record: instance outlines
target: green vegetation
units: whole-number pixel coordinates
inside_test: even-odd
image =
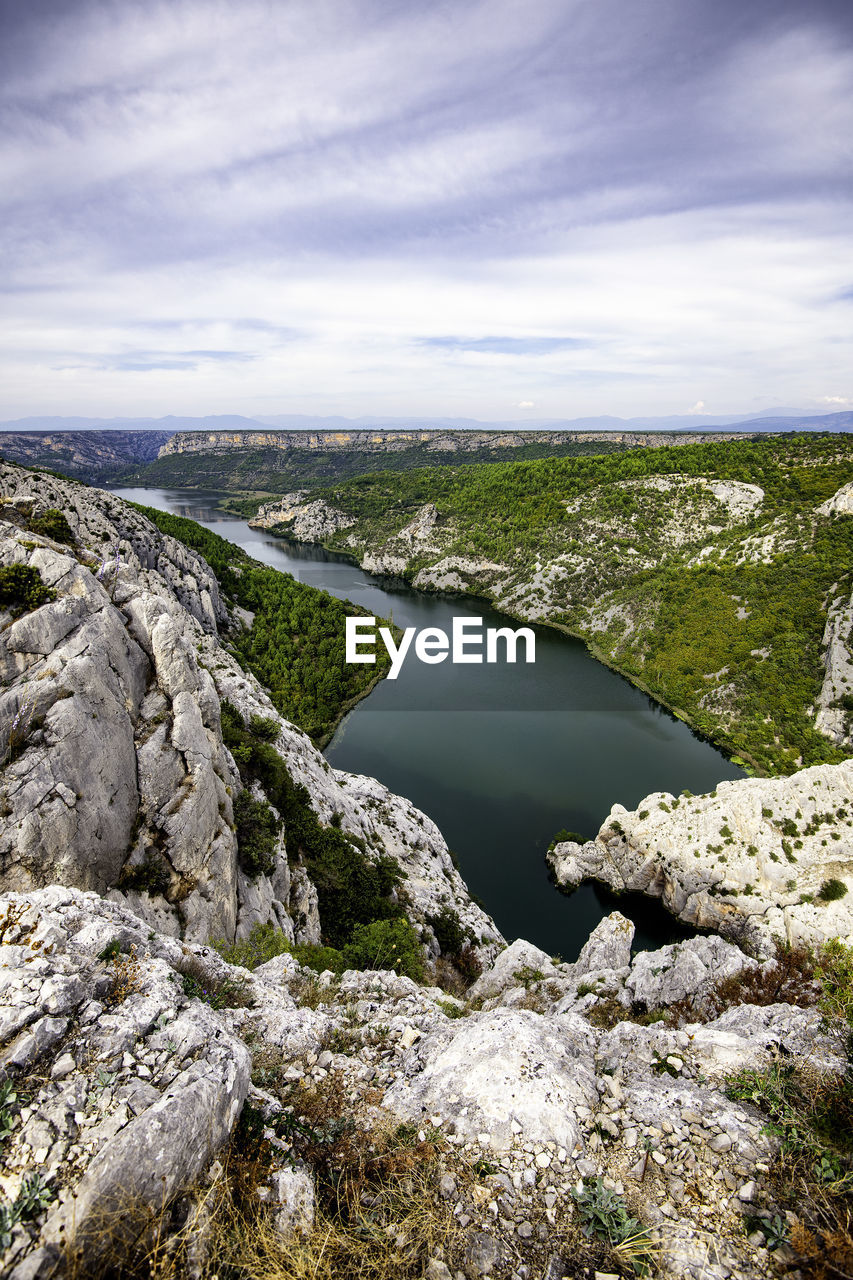
[[[15,617],[44,603],[55,598],[55,593],[43,583],[37,569],[19,564],[0,566],[0,608],[8,608]]]
[[[249,983],[244,979],[221,976],[211,972],[200,958],[191,954],[183,957],[181,964],[181,979],[183,992],[190,998],[198,999],[215,1009],[251,1007],[253,1001],[247,989]]]
[[[239,768],[246,793],[254,781],[258,783],[284,823],[286,851],[290,862],[303,862],[318,892],[319,908],[324,943],[339,950],[346,947],[358,926],[400,918],[404,913],[402,903],[389,897],[401,880],[401,873],[394,860],[384,855],[370,857],[365,842],[333,825],[323,827],[312,807],[306,787],[294,783],[283,760],[269,742],[248,727],[237,709],[226,700],[221,705],[223,738]],[[255,814],[251,848],[261,858],[270,851],[264,842],[269,834],[266,815],[262,818],[238,797],[234,808]]]
[[[123,869],[119,879],[119,885],[124,890],[136,890],[150,895],[165,894],[170,887],[171,877],[167,866],[162,857],[153,851],[149,851],[141,863]]]
[[[291,576],[260,564],[240,549],[191,520],[146,507],[136,507],[162,531],[203,555],[212,569],[227,600],[255,614],[251,627],[232,637],[231,648],[242,664],[262,682],[280,713],[318,740],[326,741],[341,715],[387,671],[390,662],[384,648],[378,649],[376,665],[345,665],[345,617],[365,615],[364,610],[295,580]],[[274,721],[255,731],[259,738],[274,732]]]
[[[236,796],[233,807],[238,849],[238,861],[243,871],[252,878],[269,874],[274,868],[276,838],[281,825],[267,802],[253,798],[245,789]]]
[[[608,455],[378,473],[315,492],[358,521],[328,542],[335,549],[354,536],[358,547],[376,549],[397,535],[426,501],[436,505],[435,546],[409,559],[408,576],[448,554],[501,564],[500,593],[545,608],[545,619],[585,638],[596,653],[759,772],[790,772],[801,766],[840,760],[845,754],[814,728],[811,712],[822,681],[821,647],[828,599],[849,593],[853,584],[853,519],[816,514],[816,508],[853,477],[853,438],[797,434],[751,440],[633,450]],[[718,481],[760,486],[764,499],[752,505],[748,491],[734,516]],[[530,583],[537,562],[561,566],[548,592]],[[494,596],[496,576],[471,569],[470,590]]]
[[[729,1097],[755,1105],[767,1119],[766,1130],[779,1140],[780,1149],[770,1173],[773,1201],[791,1214],[794,1223],[789,1233],[781,1235],[779,1218],[769,1212],[747,1220],[747,1230],[760,1229],[770,1242],[789,1242],[809,1275],[847,1275],[853,1252],[850,1205],[853,1194],[853,949],[835,939],[823,944],[816,953],[802,947],[788,952],[798,956],[802,977],[807,980],[796,1003],[816,1003],[825,1018],[825,1029],[838,1037],[838,1047],[846,1057],[846,1069],[837,1076],[814,1070],[807,1061],[796,1061],[780,1055],[763,1069],[744,1069],[729,1078],[726,1090]],[[806,985],[812,988],[811,999],[807,997]],[[788,992],[779,998],[791,999]]]
[[[589,1238],[598,1237],[617,1249],[638,1275],[648,1275],[657,1254],[649,1232],[643,1229],[637,1219],[631,1217],[623,1197],[605,1185],[601,1177],[583,1179],[583,1185],[572,1189],[571,1194],[576,1206],[583,1233]]]
[[[425,976],[423,958],[420,944],[412,926],[407,920],[398,918],[391,920],[386,919],[355,927],[349,941],[342,949],[347,968],[392,970],[421,983]]]
[[[846,896],[848,891],[845,883],[837,878],[830,878],[822,886],[817,896],[819,902],[827,903],[838,900]]]
[[[63,512],[55,508],[49,508],[41,515],[30,519],[27,523],[28,530],[62,543],[73,544],[75,539],[67,518]]]
[[[251,518],[263,502],[297,489],[337,483],[378,470],[407,473],[430,467],[462,468],[485,463],[539,459],[552,456],[573,457],[621,452],[631,447],[616,441],[576,441],[560,443],[530,443],[509,448],[484,444],[473,451],[436,450],[421,442],[405,449],[377,454],[362,450],[260,449],[235,449],[225,452],[169,454],[143,467],[126,470],[122,477],[123,483],[153,486],[193,487],[238,495],[225,502],[229,509]]]
[[[320,973],[329,970],[338,974],[347,969],[372,970],[392,970],[421,983],[425,980],[425,972],[422,949],[412,925],[404,918],[378,920],[354,927],[349,941],[341,948],[303,943],[291,943],[274,924],[255,925],[247,939],[230,944],[214,943],[226,962],[252,970],[281,954],[292,954],[299,964]]]
[[[24,1177],[17,1195],[13,1202],[0,1203],[0,1254],[5,1252],[11,1246],[13,1230],[20,1222],[35,1218],[53,1201],[55,1193],[41,1173],[31,1173]]]

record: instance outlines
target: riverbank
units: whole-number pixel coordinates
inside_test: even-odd
[[[685,724],[699,738],[723,753],[731,762],[753,776],[763,776],[766,772],[751,754],[726,736],[703,731],[684,710],[674,705],[634,673],[626,669],[587,635],[580,631],[546,616],[535,618],[536,623],[581,643],[593,659],[628,683]],[[491,597],[474,589],[462,591],[438,587],[426,581],[416,587],[412,583],[418,571],[408,572],[404,569],[397,574],[384,574],[371,569],[372,576],[392,587],[398,585],[448,600],[475,600],[505,616],[509,620],[525,623],[533,621],[526,613],[508,608]],[[354,552],[343,550],[339,544],[321,540],[304,541],[284,526],[259,525],[249,519],[249,527],[262,528],[272,536],[293,545],[311,545],[321,547],[328,553],[339,557],[362,570],[364,564]]]
[[[740,769],[629,683],[592,658],[583,644],[550,627],[537,628],[537,661],[533,666],[431,667],[407,661],[398,681],[381,681],[345,717],[324,750],[330,765],[353,774],[369,773],[428,813],[443,831],[465,878],[508,937],[525,936],[550,953],[572,959],[595,924],[615,907],[612,897],[588,884],[567,899],[553,888],[544,856],[559,831],[597,832],[615,801],[633,808],[648,793],[660,789],[709,791],[721,780],[744,776]],[[485,625],[506,625],[506,618],[470,595],[452,598],[377,579],[354,566],[352,556],[278,538],[225,514],[206,495],[184,490],[133,490],[126,497],[188,516],[240,546],[250,556],[403,627],[450,626],[453,616],[484,616]],[[638,947],[660,946],[681,936],[680,927],[655,902],[635,914]]]
[[[685,447],[595,458],[433,470],[418,476],[383,473],[268,504],[253,522],[272,528],[290,522],[297,536],[352,555],[367,571],[398,574],[420,590],[451,589],[485,598],[508,616],[552,626],[583,639],[594,655],[759,774],[789,774],[805,766],[843,761],[853,747],[853,725],[844,692],[846,637],[842,632],[853,585],[853,521],[849,519],[853,445],[848,439],[777,437],[757,442]]]

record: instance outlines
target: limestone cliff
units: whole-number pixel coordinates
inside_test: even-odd
[[[280,717],[258,683],[220,643],[219,629],[230,624],[213,574],[204,559],[158,531],[144,516],[113,495],[0,463],[0,564],[33,568],[54,598],[18,616],[0,614],[0,804],[0,886],[24,890],[57,881],[124,900],[160,930],[198,940],[244,937],[254,924],[272,921],[296,940],[320,941],[316,894],[301,867],[289,865],[281,842],[272,873],[251,878],[239,868],[232,802],[243,783],[221,736],[220,699],[226,696],[248,721],[254,714],[273,720],[279,729],[275,744],[295,782],[304,784],[319,818],[359,837],[374,857],[390,855],[401,868],[407,913],[422,929],[427,946],[435,946],[425,918],[450,907],[487,957],[500,937],[491,920],[471,901],[438,830],[427,817],[374,780],[333,771],[305,735]],[[61,508],[74,536],[71,546],[27,530],[41,511]]]

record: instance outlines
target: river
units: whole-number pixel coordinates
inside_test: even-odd
[[[598,920],[616,906],[636,922],[636,947],[657,947],[687,933],[655,903],[636,896],[616,898],[593,886],[584,886],[567,898],[550,883],[543,853],[561,828],[593,836],[615,802],[632,809],[651,791],[708,791],[721,781],[745,776],[740,768],[627,681],[594,660],[581,642],[544,627],[536,627],[536,662],[531,665],[425,665],[410,657],[396,681],[383,680],[343,721],[324,753],[333,767],[375,776],[430,815],[441,828],[468,884],[509,939],[523,936],[549,952],[571,961]],[[195,490],[117,489],[119,496],[191,518],[245,549],[251,556],[404,626],[439,627],[450,634],[453,617],[482,617],[485,627],[517,626],[479,600],[425,594],[375,578],[320,547],[294,545],[272,537],[216,507],[216,496]]]

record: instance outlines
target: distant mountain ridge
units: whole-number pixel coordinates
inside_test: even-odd
[[[817,430],[845,431],[853,428],[853,411],[821,413],[777,407],[763,410],[749,417],[738,415],[685,414],[623,418],[611,415],[588,416],[571,419],[543,418],[516,420],[482,420],[466,417],[392,417],[365,415],[354,418],[332,415],[260,415],[254,417],[232,414],[222,415],[108,418],[47,416],[21,418],[0,422],[0,432],[125,431],[156,431],[171,434],[183,431],[227,431],[276,429],[283,430],[349,430],[372,426],[385,429],[486,430],[595,430],[670,430],[746,429],[758,431]]]

